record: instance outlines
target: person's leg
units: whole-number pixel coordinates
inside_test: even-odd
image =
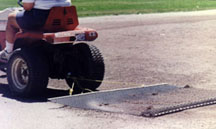
[[[10,13],[8,17],[8,20],[6,30],[6,46],[4,50],[0,51],[0,61],[4,62],[8,60],[9,57],[13,50],[14,42],[16,33],[18,32],[20,27],[19,26],[17,23],[16,18],[16,13],[14,12],[15,13]]]
[[[21,27],[24,30],[35,30],[39,28],[43,27],[49,14],[49,10],[45,10],[33,9],[29,11],[27,11],[23,10],[16,13],[13,13],[9,14],[8,19],[8,21],[6,29],[6,47],[4,50],[0,51],[0,62],[7,62],[13,50],[13,46],[15,41],[15,37],[16,33],[20,30]]]
[[[16,13],[14,12],[15,13],[10,13],[8,17],[8,20],[6,30],[6,40],[11,43],[15,43],[14,42],[15,38],[14,40],[15,35],[19,30],[20,27],[19,26],[16,20]]]

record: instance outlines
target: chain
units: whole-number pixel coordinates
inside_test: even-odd
[[[102,83],[103,81],[103,83],[112,84],[120,84],[124,85],[137,86],[144,86],[144,84],[139,84],[124,82],[111,81],[101,80],[96,80],[84,78],[71,77],[67,77],[73,79],[74,80],[87,81],[94,82],[98,82]]]
[[[141,85],[133,83],[122,82],[112,81],[97,80],[90,79],[84,78],[71,77],[73,76],[68,75],[67,78],[69,78],[73,80],[72,86],[69,90],[69,95],[72,95],[73,93],[75,84],[77,84],[77,85],[82,91],[82,92],[86,91],[88,92],[92,92],[92,90],[87,88],[82,87],[79,83],[79,81],[83,81],[96,82],[102,83],[103,81],[103,83],[114,84],[119,84],[117,85],[121,84],[123,85],[138,86],[144,86],[144,84]]]

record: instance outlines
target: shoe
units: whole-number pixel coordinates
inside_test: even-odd
[[[13,52],[9,53],[5,50],[1,50],[3,51],[0,51],[0,62],[7,63],[12,53]]]

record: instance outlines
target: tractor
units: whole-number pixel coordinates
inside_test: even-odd
[[[0,63],[0,70],[6,72],[9,86],[11,92],[15,95],[28,97],[29,96],[38,96],[46,90],[48,84],[49,78],[54,79],[64,79],[69,87],[73,89],[74,93],[80,93],[87,89],[90,91],[95,91],[101,84],[104,77],[105,67],[103,58],[101,53],[97,47],[91,44],[83,43],[93,41],[98,37],[98,33],[94,29],[78,27],[79,23],[76,8],[74,5],[69,7],[53,7],[50,11],[48,18],[44,27],[40,28],[36,30],[21,30],[17,33],[15,37],[14,50],[8,61]],[[5,30],[0,31],[0,45],[1,51],[5,46],[5,36],[6,38]],[[18,2],[21,6],[21,2],[20,0]]]

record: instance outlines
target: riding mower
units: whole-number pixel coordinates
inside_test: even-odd
[[[8,61],[9,62],[1,62],[0,67],[1,70],[7,73],[7,78],[9,85],[10,89],[13,94],[20,96],[38,96],[46,90],[48,83],[49,78],[54,79],[65,79],[69,87],[73,89],[74,93],[80,93],[85,90],[91,91],[95,91],[100,85],[103,81],[95,81],[98,80],[103,80],[105,70],[104,61],[99,49],[92,45],[82,42],[85,41],[93,41],[99,36],[95,30],[88,28],[82,28],[78,27],[79,24],[75,5],[69,7],[53,7],[50,12],[48,18],[44,27],[37,30],[20,30],[20,32],[16,34],[15,39],[14,50]],[[0,31],[0,44],[2,50],[5,46],[5,31]],[[21,0],[17,2],[21,5]]]

